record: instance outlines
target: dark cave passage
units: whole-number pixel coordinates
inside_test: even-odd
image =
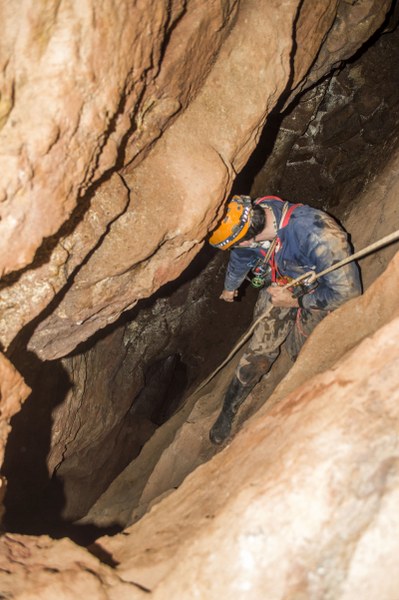
[[[221,290],[226,257],[207,246],[189,270],[158,293],[156,297],[142,302],[141,307],[122,317],[117,323],[80,346],[71,356],[61,360],[41,361],[32,353],[13,346],[16,355],[13,359],[33,391],[11,423],[12,428],[6,449],[3,471],[8,480],[4,523],[7,531],[35,535],[47,534],[54,538],[69,537],[79,544],[87,546],[103,535],[112,535],[122,530],[118,524],[106,527],[78,524],[79,520],[112,480],[138,455],[150,437],[180,409],[190,391],[219,364],[250,322],[257,291],[245,285],[238,302],[221,312],[217,288]],[[89,410],[93,401],[106,405],[102,414],[82,425],[79,411]],[[61,428],[70,430],[61,448],[55,453],[57,461],[52,460],[53,430]],[[140,325],[139,344],[130,331],[131,324],[135,326]],[[71,414],[63,412],[63,406],[73,403],[76,395],[77,403]],[[176,335],[165,323],[165,313],[177,327]],[[85,447],[84,434],[94,435],[99,436]],[[113,425],[105,423],[108,411],[112,411]]]

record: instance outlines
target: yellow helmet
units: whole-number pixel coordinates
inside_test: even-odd
[[[252,218],[252,205],[250,196],[242,196],[234,195],[228,205],[227,213],[218,228],[214,230],[209,240],[211,245],[220,249],[224,250],[232,246],[245,236],[250,226]]]

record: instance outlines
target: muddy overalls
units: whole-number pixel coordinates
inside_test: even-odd
[[[265,312],[265,316],[256,327],[248,345],[236,369],[236,376],[243,385],[253,387],[269,370],[279,353],[281,345],[285,342],[290,357],[294,361],[307,338],[320,321],[330,312],[351,298],[362,293],[358,268],[354,263],[350,263],[318,279],[318,286],[299,298],[299,308],[279,308],[271,304],[271,298],[266,286],[261,289],[254,311],[254,321]],[[322,211],[309,206],[284,203],[280,198],[268,196],[258,199],[257,203],[272,209],[278,227],[275,248],[269,259],[272,285],[286,285],[291,280],[311,270],[320,272],[350,255],[351,251],[346,234],[334,219]],[[232,248],[225,280],[225,289],[237,289],[250,271],[249,248]]]

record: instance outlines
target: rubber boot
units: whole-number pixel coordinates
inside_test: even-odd
[[[230,383],[225,395],[223,406],[222,410],[213,426],[212,427],[209,434],[210,441],[214,444],[219,445],[223,443],[230,435],[233,420],[239,408],[251,390],[253,386],[245,386],[234,376]]]

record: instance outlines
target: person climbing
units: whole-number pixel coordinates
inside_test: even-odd
[[[279,354],[281,345],[285,342],[291,360],[295,361],[303,344],[316,326],[327,314],[361,293],[359,270],[353,261],[319,278],[317,282],[286,287],[289,282],[310,271],[320,272],[351,255],[351,250],[346,233],[336,221],[325,212],[307,205],[287,202],[276,196],[266,196],[253,200],[248,196],[234,196],[229,203],[225,217],[209,239],[211,245],[222,250],[231,249],[221,300],[228,302],[233,302],[242,283],[251,274],[253,286],[261,288],[254,312],[254,320],[258,319],[261,314],[266,314],[256,326],[247,348],[243,354],[225,394],[222,409],[209,434],[212,443],[221,444],[229,437],[234,418],[239,408],[258,381],[268,372]]]

